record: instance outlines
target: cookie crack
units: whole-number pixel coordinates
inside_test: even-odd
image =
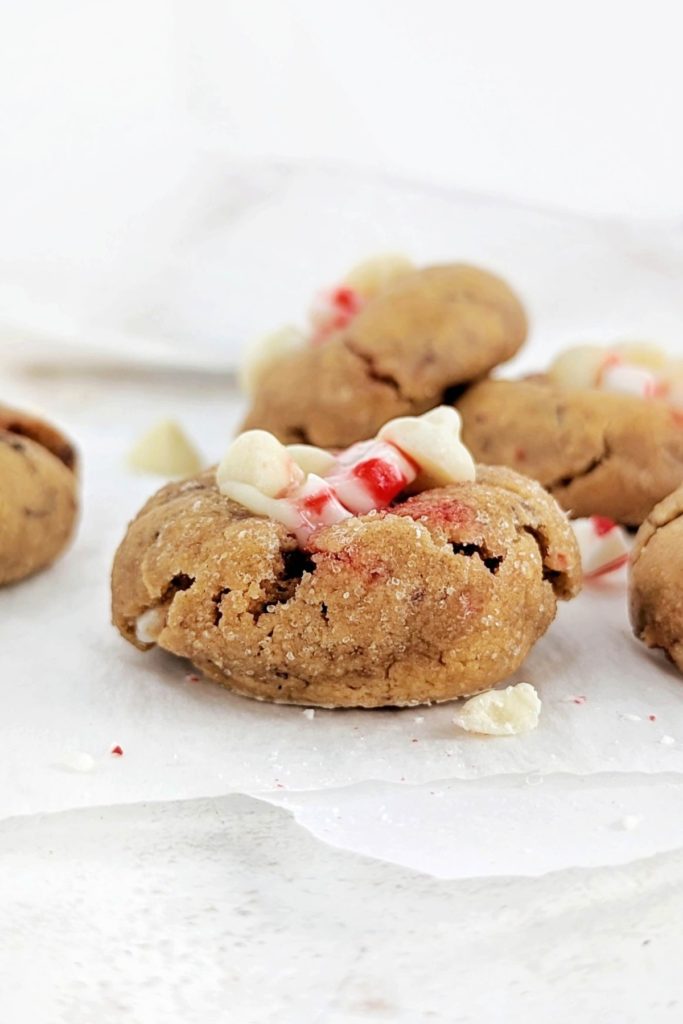
[[[262,615],[273,611],[277,606],[286,604],[295,597],[304,576],[312,574],[316,568],[315,563],[309,554],[301,549],[296,548],[291,550],[285,550],[281,552],[282,562],[282,568],[274,578],[262,580],[260,584],[261,596],[249,603],[248,610],[257,624]]]
[[[549,548],[547,539],[542,530],[529,524],[516,528],[519,534],[524,533],[532,537],[537,545],[542,562],[542,579],[550,583],[555,594],[559,597],[570,594],[566,582],[567,573],[560,570],[553,569],[546,563],[549,556]]]
[[[393,375],[386,373],[382,373],[378,368],[375,360],[372,356],[356,347],[351,338],[345,338],[342,343],[350,353],[363,362],[366,368],[366,372],[369,379],[378,383],[383,384],[392,389],[399,398],[405,401],[406,397],[403,393],[400,383]]]
[[[553,491],[558,488],[567,488],[577,481],[584,480],[592,474],[603,465],[612,454],[611,450],[607,441],[603,438],[603,446],[601,454],[591,459],[585,467],[574,474],[562,476],[558,478],[546,485],[548,490]]]
[[[454,554],[463,555],[467,557],[475,556],[479,558],[490,573],[496,575],[504,559],[504,555],[493,555],[488,548],[483,544],[450,542],[450,546]]]

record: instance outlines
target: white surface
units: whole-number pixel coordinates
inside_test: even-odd
[[[456,981],[462,1020],[508,1020],[512,993],[534,1022],[606,1007],[605,1022],[676,1020],[677,971],[667,953],[673,941],[682,838],[678,811],[683,766],[683,692],[679,675],[632,640],[625,615],[623,575],[596,585],[565,608],[517,676],[536,685],[545,703],[539,728],[528,736],[484,739],[457,731],[449,706],[393,712],[317,712],[311,721],[298,709],[256,704],[186,678],[187,666],[159,653],[143,655],[123,643],[108,623],[108,569],[125,524],[159,482],[129,474],[123,462],[132,442],[160,416],[177,416],[210,461],[222,455],[241,410],[222,377],[185,374],[24,375],[5,368],[3,397],[44,406],[76,436],[84,455],[84,519],[74,549],[47,574],[0,592],[3,710],[0,725],[1,890],[8,898],[2,965],[11,1008],[24,1007],[29,1024],[99,1020],[187,1022],[197,1008],[230,1007],[238,1024],[316,1020],[338,1022],[390,1019],[411,1024],[424,1007],[450,1023]],[[620,333],[650,337],[681,349],[683,242],[672,232],[637,232],[329,174],[268,170],[261,200],[196,246],[179,276],[166,281],[167,322],[185,308],[183,361],[204,313],[205,284],[227,275],[234,340],[303,311],[311,288],[375,248],[406,248],[421,261],[461,256],[495,267],[521,288],[534,317],[533,341],[511,369],[543,365],[559,344]],[[177,806],[179,798],[217,798],[232,791],[257,794],[261,801],[284,802],[308,833],[266,807],[243,823],[232,800]],[[225,901],[208,894],[225,893],[226,841],[243,842]],[[355,907],[342,933],[354,952],[331,955],[353,886]],[[236,910],[255,898],[264,909],[243,933]],[[377,895],[377,879],[400,879],[402,892]],[[358,852],[401,865],[368,864],[356,875]],[[92,771],[73,771],[74,754],[94,757]],[[541,875],[566,870],[539,880],[492,881],[490,876]],[[291,238],[286,260],[267,238]],[[169,801],[163,807],[103,807],[152,800]],[[496,957],[500,992],[491,991],[490,957]],[[627,963],[629,981],[614,995],[614,979]],[[235,202],[245,202],[244,178],[235,178]],[[653,935],[659,942],[657,958],[641,944]],[[296,838],[290,869],[284,834]],[[283,960],[283,948],[301,951],[299,959]],[[640,984],[653,971],[660,990]],[[406,868],[436,875],[417,880]],[[45,848],[61,851],[52,865]],[[108,752],[121,743],[123,758]]]
[[[681,1016],[680,919],[683,909],[683,856],[680,851],[597,871],[568,870],[539,879],[443,881],[330,848],[299,828],[284,812],[241,796],[221,800],[94,810],[0,823],[0,983],[4,1021],[26,1024],[315,1024],[508,1024],[512,1022],[630,1024],[676,1024]]]
[[[3,135],[0,189],[12,188],[13,202],[1,205],[0,252],[55,256],[55,221],[69,225],[74,256],[84,233],[97,233],[100,244],[87,274],[95,286],[102,263],[112,254],[125,212],[152,246],[173,232],[178,208],[167,202],[179,175],[190,168],[204,173],[207,153],[213,165],[204,182],[214,187],[221,169],[235,159],[271,158],[349,161],[359,167],[385,168],[423,180],[590,212],[682,217],[680,173],[683,141],[678,127],[683,79],[679,50],[682,11],[672,1],[575,0],[569,9],[537,0],[481,0],[477,5],[460,0],[308,0],[229,2],[222,0],[120,0],[115,4],[85,0],[25,0],[0,6],[0,119]],[[129,281],[132,290],[143,265],[134,260]]]

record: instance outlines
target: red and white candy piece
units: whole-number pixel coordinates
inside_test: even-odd
[[[678,361],[669,359],[663,351],[656,346],[644,343],[621,343],[611,347],[589,346],[575,346],[558,355],[549,369],[549,376],[564,386],[580,388],[597,388],[613,392],[629,394],[649,399],[662,399],[677,407],[683,407],[683,365]]]
[[[310,319],[313,329],[311,340],[313,344],[319,344],[323,342],[333,333],[347,326],[363,306],[363,300],[360,294],[354,289],[347,285],[342,284],[332,288],[323,290],[316,295],[310,311]]]
[[[216,481],[221,492],[256,515],[269,517],[283,524],[303,543],[316,528],[340,522],[349,517],[388,507],[402,492],[474,479],[475,471],[471,456],[460,440],[460,418],[455,410],[443,407],[419,417],[406,417],[389,422],[376,439],[356,444],[335,456],[321,449],[305,445],[283,446],[273,435],[261,430],[247,431],[234,440],[216,471]]]
[[[355,444],[338,456],[335,469],[327,478],[343,505],[355,514],[363,514],[375,509],[385,508],[416,479],[418,471],[416,465],[404,455],[395,445],[377,439]]]
[[[609,518],[595,516],[590,518],[578,519],[572,523],[581,554],[584,579],[591,580],[615,572],[627,563],[629,555],[629,547],[627,533]]]
[[[664,397],[667,388],[663,381],[655,373],[644,367],[623,362],[615,357],[605,364],[600,374],[598,383],[601,390],[634,395],[646,398]]]

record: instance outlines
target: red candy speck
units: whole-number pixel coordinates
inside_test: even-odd
[[[596,535],[599,537],[603,536],[609,533],[615,528],[616,524],[612,519],[600,516],[592,516],[591,519]]]
[[[376,507],[387,506],[405,486],[406,478],[397,467],[379,458],[370,458],[353,467],[352,476],[363,482],[373,499]]]
[[[446,527],[468,525],[474,520],[474,511],[470,506],[455,498],[447,498],[437,501],[427,499],[421,495],[417,495],[400,505],[390,509],[391,514],[407,516],[416,520],[423,519],[434,525],[441,525]]]
[[[649,721],[653,722],[656,721],[656,715],[654,714],[650,714],[648,717]]]
[[[313,514],[321,515],[330,499],[330,494],[326,491],[322,491],[308,496],[303,499],[301,505],[308,511]]]
[[[111,750],[111,754],[118,757],[123,756],[124,752],[122,746],[118,745],[113,746]]]

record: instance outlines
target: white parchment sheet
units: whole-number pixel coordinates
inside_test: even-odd
[[[178,290],[166,281],[167,314],[143,324],[164,351],[164,373],[130,369],[136,353],[152,361],[131,324],[136,319],[112,286],[113,318],[129,343],[105,360],[120,365],[96,374],[79,365],[79,344],[66,370],[53,374],[26,370],[26,360],[54,363],[65,339],[52,349],[35,332],[29,345],[16,344],[0,378],[3,400],[41,405],[74,435],[83,456],[83,519],[74,548],[52,570],[0,593],[0,817],[85,807],[246,793],[283,804],[311,833],[333,844],[445,877],[506,873],[533,874],[574,865],[614,864],[683,845],[680,805],[683,767],[683,680],[663,661],[634,642],[627,624],[623,575],[593,586],[565,607],[516,677],[536,685],[544,704],[538,731],[518,738],[477,738],[455,729],[452,706],[380,711],[318,711],[309,719],[299,708],[264,705],[233,696],[212,683],[191,681],[189,666],[159,652],[144,655],[125,644],[109,623],[108,571],[127,521],[161,481],[130,473],[125,454],[141,431],[163,415],[180,420],[210,461],[220,456],[239,419],[241,408],[226,376],[198,372],[210,350],[219,366],[233,364],[236,344],[253,331],[303,313],[308,288],[333,277],[357,258],[380,248],[409,250],[419,259],[462,258],[496,268],[524,293],[534,324],[531,344],[510,371],[544,364],[562,343],[627,335],[663,341],[683,355],[683,247],[675,235],[603,226],[380,183],[282,172],[252,184],[240,216],[228,216],[220,231],[200,233],[175,255]],[[223,291],[212,311],[217,323],[196,356],[197,372],[173,373],[174,351],[185,367],[195,358],[186,337],[168,327],[218,295],[218,267]],[[189,265],[205,267],[204,293],[188,299]],[[81,753],[94,759],[90,771],[76,771]],[[7,336],[20,337],[20,330],[3,325]],[[201,315],[192,330],[201,336]]]

